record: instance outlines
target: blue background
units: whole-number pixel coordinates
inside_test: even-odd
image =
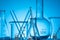
[[[34,17],[36,13],[35,14],[36,8],[36,0],[0,0],[0,10],[6,10],[6,13],[5,11],[6,16],[5,16],[7,20],[8,27],[6,28],[5,26],[6,30],[6,35],[4,36],[10,36],[11,32],[10,34],[10,26],[9,21],[12,21],[13,20],[10,14],[10,10],[14,10],[15,13],[19,21],[22,20],[24,20],[25,16],[28,11],[30,6],[32,7],[32,10]],[[60,17],[60,0],[44,0],[44,17],[48,18],[51,17]],[[60,19],[50,19],[50,20],[52,24],[52,29],[53,27],[52,32],[52,33],[56,33],[58,29],[60,26]],[[41,0],[38,0],[38,3],[39,9],[37,10],[40,11],[40,12],[37,13],[40,15],[41,11],[42,6],[41,5]]]

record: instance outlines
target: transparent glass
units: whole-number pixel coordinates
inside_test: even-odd
[[[28,27],[27,23],[25,23],[22,21],[23,22],[21,23],[20,23],[21,21],[19,22],[20,21],[16,22],[18,21],[12,21],[10,22],[11,26],[11,38],[14,40],[15,39],[20,40],[18,39],[22,40],[26,40],[27,36],[27,27]],[[22,23],[24,23],[25,24],[23,26],[20,24],[24,24]],[[19,26],[20,25],[15,25],[18,24],[18,23],[21,25]]]
[[[30,33],[32,38],[35,40],[35,38],[38,40],[43,39],[47,39],[51,34],[52,30],[51,29],[51,25],[50,21],[46,20],[48,19],[42,18],[37,18],[33,20],[33,23],[37,22],[35,23],[37,24],[31,24],[32,26]],[[36,20],[36,21],[35,22],[35,20]]]
[[[46,19],[45,18],[41,19],[39,19],[41,18],[37,19],[37,25],[39,32],[40,36],[49,36],[50,34],[50,26],[51,28],[50,22]]]

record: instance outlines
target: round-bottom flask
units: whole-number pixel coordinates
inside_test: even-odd
[[[34,40],[36,40],[34,39],[41,40],[39,39],[43,40],[47,39],[51,34],[51,24],[47,19],[43,18],[44,19],[40,18],[35,19],[36,21],[36,27],[34,27],[38,29],[33,30],[37,33],[33,33],[37,35],[35,35],[33,37]],[[38,36],[37,34],[38,32],[39,34]],[[37,30],[38,30],[39,31],[37,31]]]
[[[45,39],[49,37],[51,33],[51,26],[50,22],[46,19],[45,18],[41,19],[42,18],[37,18],[37,27],[39,31],[40,37],[42,40],[44,38]]]

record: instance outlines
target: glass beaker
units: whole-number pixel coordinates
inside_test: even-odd
[[[23,21],[13,21],[9,22],[11,25],[11,36],[12,40],[17,39],[15,40],[20,40],[18,39],[23,40],[25,39],[26,40],[27,38],[27,26],[28,26],[27,22]],[[19,26],[16,24],[21,23],[19,24],[24,23],[25,23],[22,27],[21,25]]]
[[[15,23],[10,23],[11,27],[11,39],[14,40],[16,36],[17,38],[18,36],[18,31],[16,27]]]

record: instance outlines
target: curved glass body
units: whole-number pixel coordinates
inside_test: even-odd
[[[49,21],[48,20],[44,18],[42,19],[38,18],[37,21],[37,25],[39,32],[40,36],[45,36],[50,35],[50,26],[51,26]]]
[[[51,23],[47,19],[43,18],[42,19],[41,18],[37,18],[37,20],[36,20],[37,29],[39,30],[37,32],[40,34],[38,36],[36,35],[33,36],[33,39],[37,38],[37,39],[47,39],[51,35]],[[36,31],[36,30],[35,31]]]

